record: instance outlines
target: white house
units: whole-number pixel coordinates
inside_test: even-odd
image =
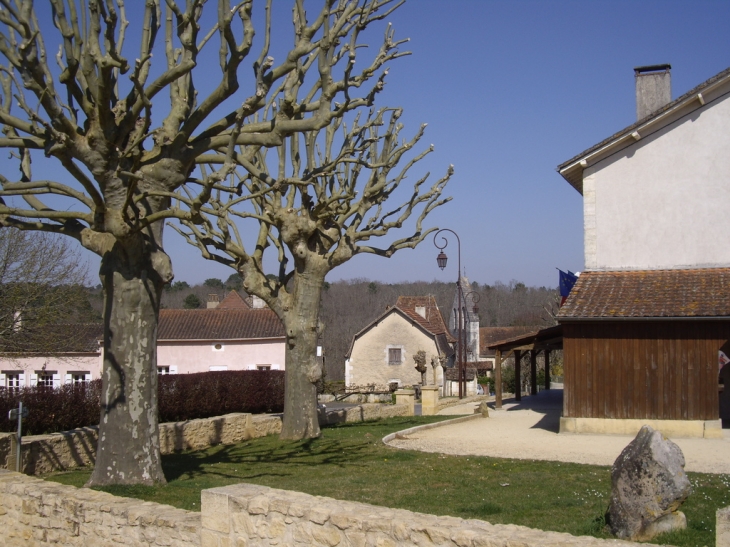
[[[725,349],[730,345],[730,224],[727,220],[730,195],[730,69],[724,70],[672,102],[669,65],[635,68],[637,121],[557,167],[559,172],[583,197],[585,269],[558,315],[563,331],[565,397],[561,429],[568,431],[628,432],[627,423],[636,429],[647,420],[670,431],[712,437],[719,426],[718,375]]]

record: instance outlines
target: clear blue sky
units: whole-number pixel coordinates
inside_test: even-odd
[[[426,225],[453,229],[462,237],[462,264],[470,280],[482,283],[516,280],[532,285],[558,286],[557,267],[580,272],[583,266],[582,197],[556,173],[556,166],[635,121],[634,66],[671,63],[673,99],[730,65],[730,2],[725,0],[661,1],[552,1],[410,0],[390,18],[398,37],[411,37],[407,48],[414,54],[392,63],[385,90],[379,97],[378,104],[404,107],[405,134],[411,135],[421,122],[429,122],[424,144],[434,143],[436,149],[413,175],[428,171],[439,177],[451,163],[456,172],[446,191],[454,200],[431,215]],[[456,241],[447,248],[451,261],[443,273],[435,265],[436,249],[430,239],[414,250],[400,251],[391,260],[370,256],[358,257],[329,274],[330,281],[360,277],[383,282],[456,279]],[[196,284],[209,277],[227,278],[233,271],[206,261],[168,228],[165,245],[172,257],[177,279]],[[377,48],[383,27],[368,42]],[[321,5],[314,1],[312,13]]]

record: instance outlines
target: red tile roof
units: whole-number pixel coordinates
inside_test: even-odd
[[[730,317],[730,268],[710,268],[644,271],[616,271],[610,272],[588,271],[581,274],[557,317],[561,319],[595,318],[698,317]]]
[[[251,307],[241,295],[237,291],[233,290],[234,291],[229,292],[215,309],[250,309]]]
[[[176,309],[166,309],[160,310],[160,316],[158,334],[158,340],[222,340],[245,339],[276,338],[285,336],[283,327],[279,319],[271,309],[219,309],[184,310]]]
[[[449,333],[442,315],[439,309],[434,296],[429,295],[427,296],[399,296],[395,306],[405,313],[408,317],[416,322],[429,332],[436,335],[441,334],[446,334],[450,342],[454,342],[457,340]],[[417,307],[425,308],[425,317],[420,314],[416,311]]]

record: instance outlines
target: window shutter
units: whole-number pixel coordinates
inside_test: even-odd
[[[170,365],[169,368],[169,374],[176,374],[178,373],[177,366],[175,365]]]
[[[72,375],[70,374],[65,374],[65,378],[64,383],[67,384],[71,384],[72,382]]]
[[[33,387],[37,385],[38,377],[38,375],[36,374],[31,374],[31,386]]]
[[[26,374],[23,373],[19,374],[19,380],[21,387],[24,387],[25,385],[25,375]]]
[[[6,377],[5,373],[0,372],[0,383],[4,388],[6,385]]]
[[[53,381],[53,387],[55,388],[60,387],[61,383],[60,376],[58,373],[54,373],[52,377]]]
[[[86,382],[88,382],[92,381],[92,374],[90,373],[85,373],[85,378],[84,378]]]

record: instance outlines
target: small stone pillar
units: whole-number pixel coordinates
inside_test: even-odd
[[[438,401],[438,396],[439,386],[425,386],[421,388],[422,394],[422,410],[421,415],[425,416],[428,415],[434,415],[437,413]]]
[[[413,389],[402,389],[395,392],[396,400],[396,404],[401,404],[409,406],[409,416],[413,416],[415,412],[415,393]]]
[[[730,547],[730,507],[725,507],[727,508],[718,509],[716,513],[716,547]]]

